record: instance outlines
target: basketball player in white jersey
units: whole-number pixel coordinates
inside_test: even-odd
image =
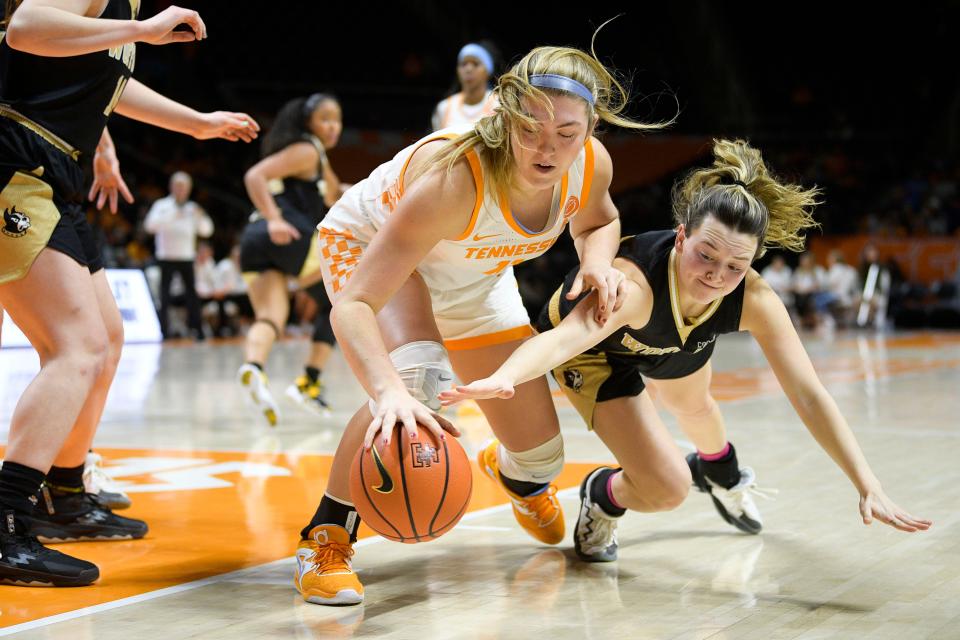
[[[497,98],[490,86],[495,70],[494,56],[490,46],[477,43],[468,43],[461,48],[457,58],[457,79],[460,91],[446,98],[437,104],[431,119],[432,126],[434,131],[462,125],[472,125],[485,116],[492,115],[497,105]]]
[[[372,399],[354,415],[337,449],[325,495],[310,524],[302,532],[295,583],[305,600],[320,604],[356,604],[363,600],[363,587],[349,564],[359,520],[350,500],[349,468],[356,451],[375,437],[416,439],[418,422],[439,437],[458,431],[438,413],[437,391],[450,386],[455,374],[466,381],[493,372],[532,331],[511,267],[546,252],[568,225],[581,260],[573,295],[591,286],[599,292],[598,319],[605,319],[620,302],[623,275],[610,267],[621,235],[618,214],[608,192],[613,169],[608,151],[591,135],[599,120],[638,130],[663,127],[634,122],[619,115],[626,103],[626,92],[595,58],[576,49],[543,46],[532,51],[497,81],[498,110],[472,127],[442,130],[413,144],[348,191],[321,223],[318,237],[324,281],[334,305],[331,319],[347,360]],[[518,388],[514,400],[479,403],[497,438],[480,453],[481,467],[510,497],[520,524],[539,541],[556,545],[564,536],[563,518],[552,482],[563,466],[563,447],[552,399],[544,376]]]

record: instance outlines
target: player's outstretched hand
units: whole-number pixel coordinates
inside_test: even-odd
[[[202,123],[194,133],[194,137],[202,140],[216,138],[220,138],[232,141],[239,141],[250,142],[257,137],[260,127],[258,123],[248,114],[222,111],[208,113],[202,114]]]
[[[889,499],[881,489],[877,489],[861,495],[859,507],[865,525],[870,525],[875,519],[899,530],[907,532],[925,531],[932,525],[932,521],[920,518],[916,518],[897,506],[893,501]]]
[[[442,406],[449,406],[466,399],[487,399],[491,398],[508,399],[514,396],[514,386],[512,381],[494,376],[478,380],[466,385],[458,385],[448,390],[441,391],[438,395]]]

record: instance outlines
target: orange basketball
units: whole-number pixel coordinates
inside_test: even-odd
[[[351,494],[357,512],[364,522],[380,535],[391,540],[407,543],[430,541],[451,530],[466,511],[472,491],[472,473],[466,453],[455,437],[449,436],[438,443],[430,431],[421,426],[416,440],[411,441],[401,427],[396,427],[389,446],[384,447],[379,433],[373,447],[366,452],[362,446],[353,460],[350,479]]]

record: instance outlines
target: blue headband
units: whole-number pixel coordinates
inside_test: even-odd
[[[492,56],[485,48],[478,44],[474,43],[468,43],[462,47],[458,55],[457,60],[458,64],[462,62],[463,58],[468,56],[473,57],[479,60],[487,70],[488,74],[492,75],[494,71],[494,65]]]
[[[530,84],[539,88],[548,88],[560,90],[578,95],[588,102],[592,107],[595,103],[595,98],[593,94],[586,86],[575,80],[558,74],[536,74],[529,77]]]

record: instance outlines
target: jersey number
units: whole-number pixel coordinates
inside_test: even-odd
[[[489,270],[484,272],[484,274],[489,275],[494,275],[498,274],[503,271],[508,267],[517,265],[525,261],[523,260],[515,260],[513,261],[502,261],[498,262],[497,266]]]

